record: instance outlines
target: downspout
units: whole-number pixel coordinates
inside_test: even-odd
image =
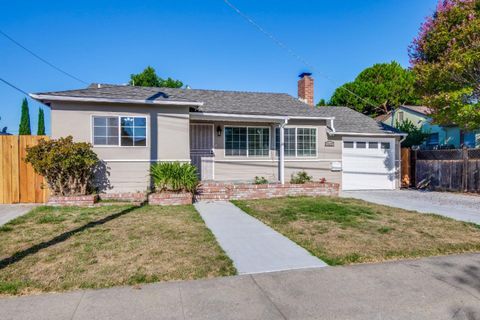
[[[280,134],[279,159],[279,170],[280,182],[282,185],[285,184],[285,180],[284,151],[284,129],[287,124],[288,124],[289,119],[287,116],[280,125],[279,136]]]

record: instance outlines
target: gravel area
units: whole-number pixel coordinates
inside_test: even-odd
[[[441,215],[458,220],[480,224],[480,197],[475,195],[471,195],[443,192],[436,192],[412,190],[376,191],[343,191],[340,196],[351,198],[355,198],[379,204],[410,210],[417,211],[423,213],[432,213]]]

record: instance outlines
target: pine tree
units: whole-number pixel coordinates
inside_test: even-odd
[[[38,119],[38,126],[37,135],[45,135],[45,127],[44,114],[44,110],[41,108],[39,108]]]
[[[26,98],[23,99],[21,110],[21,119],[19,127],[19,135],[31,135],[30,119],[28,103]]]

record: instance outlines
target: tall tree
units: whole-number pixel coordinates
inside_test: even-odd
[[[335,90],[328,104],[331,105],[340,105],[350,107],[358,111],[371,116],[375,116],[386,113],[390,110],[403,104],[418,104],[418,98],[415,93],[414,86],[415,79],[412,72],[403,68],[399,63],[394,62],[377,64],[364,70],[356,77],[354,81],[345,84]]]
[[[45,127],[44,110],[41,108],[39,108],[38,117],[38,124],[37,135],[45,135]]]
[[[437,123],[444,124],[454,123],[466,129],[477,129],[480,125],[480,0],[440,0],[433,15],[426,18],[420,29],[418,37],[414,40],[409,49],[410,61],[417,80],[416,85],[419,91],[424,97],[425,102],[433,111],[432,116]]]
[[[171,78],[164,79],[158,76],[154,68],[148,65],[141,73],[137,74],[131,74],[131,79],[129,83],[134,86],[157,87],[180,88],[184,85],[180,80],[175,80]]]
[[[21,112],[21,118],[19,128],[19,135],[31,135],[30,119],[28,102],[26,98],[24,98],[22,103]]]

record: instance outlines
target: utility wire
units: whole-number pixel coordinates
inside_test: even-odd
[[[48,61],[38,55],[17,41],[1,30],[0,29],[0,34],[18,46],[26,51],[39,60],[56,70],[71,78],[84,84],[88,84],[88,83],[69,73],[65,71]]]
[[[277,45],[283,49],[289,54],[309,68],[317,74],[337,85],[337,81],[336,81],[327,75],[320,72],[310,63],[305,59],[281,41],[271,33],[269,32],[257,23],[251,18],[240,10],[229,1],[227,0],[223,0],[225,4],[235,11],[239,15],[252,25],[258,30],[270,39]],[[374,108],[378,108],[378,105],[374,104],[368,100],[358,95],[344,86],[340,86],[339,88],[351,94]]]
[[[29,97],[29,94],[25,91],[19,88],[6,80],[2,78],[0,78],[0,81],[4,83],[14,89],[24,94],[28,97]]]

